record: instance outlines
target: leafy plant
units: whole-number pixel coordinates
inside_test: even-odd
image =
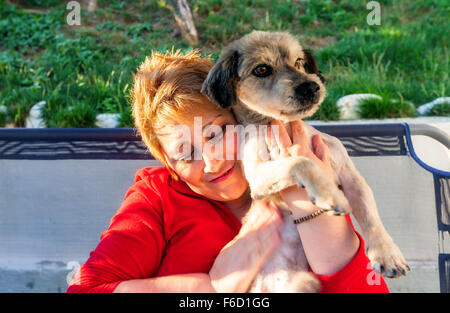
[[[359,113],[362,118],[372,119],[376,119],[389,117],[393,118],[408,117],[415,117],[416,113],[415,108],[401,98],[399,100],[391,98],[389,95],[384,95],[382,99],[370,98],[364,99],[360,102],[359,107]]]
[[[96,117],[96,113],[94,109],[87,103],[82,102],[66,108],[62,108],[56,112],[56,115],[53,127],[68,128],[90,128],[95,127]]]

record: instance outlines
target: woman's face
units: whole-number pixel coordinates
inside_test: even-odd
[[[227,110],[211,111],[204,113],[199,113],[192,122],[185,124],[168,124],[158,131],[158,138],[164,151],[167,162],[178,176],[182,180],[195,192],[215,201],[230,201],[235,200],[242,196],[248,187],[240,162],[237,157],[238,145],[236,133],[226,129],[226,125],[237,125],[233,115]]]

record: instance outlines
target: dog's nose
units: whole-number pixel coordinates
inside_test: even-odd
[[[303,100],[313,100],[315,96],[316,92],[320,90],[320,86],[317,83],[313,82],[305,82],[296,87],[295,92],[296,97]]]

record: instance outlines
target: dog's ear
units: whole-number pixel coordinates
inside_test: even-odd
[[[304,67],[306,72],[312,74],[316,74],[320,79],[323,83],[325,83],[325,79],[322,75],[321,71],[318,68],[318,66],[315,58],[313,55],[312,51],[308,49],[303,49],[304,55]]]
[[[238,74],[238,66],[240,55],[236,50],[230,49],[223,54],[209,72],[207,77],[203,83],[201,91],[204,94],[210,99],[224,108],[231,106],[236,100],[236,84],[239,79]]]

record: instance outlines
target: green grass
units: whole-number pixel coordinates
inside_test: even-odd
[[[383,118],[387,116],[394,118],[405,117],[415,117],[416,115],[415,109],[409,104],[402,99],[398,100],[388,94],[384,94],[381,99],[365,99],[360,102],[359,113],[362,118],[371,119],[378,119]]]
[[[138,66],[152,50],[164,51],[172,48],[186,50],[201,48],[204,53],[218,57],[222,48],[231,41],[253,30],[286,30],[295,35],[305,47],[313,49],[321,69],[327,79],[327,98],[312,119],[335,120],[340,116],[335,102],[344,95],[354,93],[377,93],[384,99],[380,102],[363,102],[360,109],[364,118],[380,118],[414,116],[414,112],[407,103],[411,102],[418,106],[439,97],[448,96],[449,89],[448,66],[449,18],[450,10],[445,0],[410,1],[406,0],[382,1],[381,26],[369,26],[366,22],[367,11],[365,7],[367,1],[357,0],[334,1],[330,0],[206,0],[190,1],[200,41],[198,46],[192,47],[182,38],[170,12],[162,0],[107,1],[99,0],[99,9],[89,15],[82,7],[81,26],[69,26],[66,22],[66,1],[21,0],[12,5],[0,0],[0,106],[6,107],[6,112],[0,111],[0,127],[10,123],[17,127],[24,126],[28,112],[35,103],[46,100],[43,115],[47,127],[95,127],[96,113],[121,112],[121,126],[130,128],[133,124],[130,112],[129,93],[133,74]],[[448,105],[444,104],[431,111],[432,115],[450,116]]]
[[[322,63],[328,62],[331,75],[341,78],[339,83],[346,86],[342,88],[342,92],[353,93],[358,92],[389,93],[398,94],[399,98],[407,99],[419,105],[438,97],[444,96],[449,93],[448,66],[448,31],[449,27],[448,16],[448,9],[436,9],[432,11],[426,10],[423,15],[406,23],[394,23],[399,12],[392,12],[392,21],[388,20],[378,29],[366,28],[347,35],[333,45],[319,51],[319,56]],[[414,9],[406,6],[399,7],[407,12]],[[326,100],[333,102],[340,94],[335,95]],[[333,71],[337,67],[341,68],[337,71]]]

